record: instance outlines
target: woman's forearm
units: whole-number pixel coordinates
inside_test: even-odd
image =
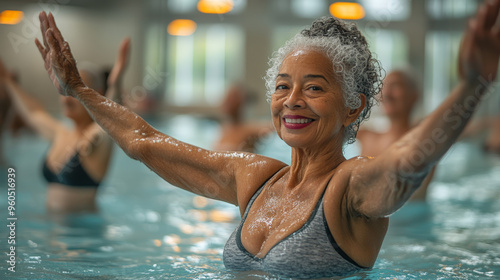
[[[197,194],[237,204],[235,173],[237,166],[245,166],[257,159],[254,155],[246,155],[228,152],[227,153],[210,151],[196,147],[175,139],[156,130],[140,117],[127,108],[110,100],[89,88],[82,87],[72,91],[71,95],[77,98],[86,108],[92,117],[131,158],[139,160],[164,179],[171,184]]]
[[[400,174],[412,174],[430,170],[435,163],[446,153],[451,146],[459,137],[468,122],[471,118],[480,101],[488,88],[488,83],[484,81],[479,80],[474,83],[462,82],[456,86],[449,97],[432,113],[416,127],[392,146],[400,151],[398,157],[400,160],[398,166]]]
[[[119,83],[115,85],[110,85],[107,89],[105,95],[108,99],[112,100],[117,103],[121,105],[123,104],[122,92],[122,88],[120,83]]]
[[[34,112],[46,111],[43,106],[25,92],[14,80],[9,78],[5,80],[5,87],[10,98],[16,110],[20,115],[23,120],[32,126],[33,124]]]
[[[130,157],[137,159],[138,155],[136,147],[139,142],[155,130],[145,121],[139,116],[131,111],[127,108],[101,95],[93,89],[86,87],[80,87],[72,91],[71,95],[79,100],[89,112],[94,121],[99,124]]]

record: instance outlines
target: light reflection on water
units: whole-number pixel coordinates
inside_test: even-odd
[[[245,272],[235,273],[226,271],[222,262],[222,248],[239,221],[239,210],[234,206],[198,197],[169,185],[141,164],[128,159],[124,153],[116,148],[110,172],[99,194],[100,213],[94,214],[59,216],[48,216],[45,211],[45,189],[39,169],[47,145],[32,137],[24,136],[14,141],[6,139],[7,156],[12,158],[19,178],[18,187],[17,272],[9,275],[4,262],[0,264],[0,279],[13,276],[19,279],[86,279],[92,277],[98,279],[279,279],[261,272]],[[498,161],[476,173],[450,179],[445,170],[458,164],[451,155],[439,168],[442,175],[431,185],[428,202],[408,204],[391,218],[390,228],[374,269],[358,273],[345,279],[483,279],[495,279],[500,277],[500,174]],[[191,143],[201,145],[214,130],[214,126],[204,123],[194,129],[198,133],[182,131],[177,134],[193,139]],[[0,204],[0,218],[5,221],[6,198],[2,193]],[[6,251],[6,241],[1,239],[2,252]]]

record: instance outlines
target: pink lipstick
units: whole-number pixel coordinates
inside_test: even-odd
[[[306,127],[310,125],[314,120],[315,119],[313,119],[298,115],[286,115],[282,118],[284,126],[289,129],[301,129]]]

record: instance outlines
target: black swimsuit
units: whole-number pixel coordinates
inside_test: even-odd
[[[44,160],[42,170],[44,177],[48,183],[58,183],[64,185],[75,187],[84,187],[97,188],[101,182],[97,182],[90,177],[83,167],[80,160],[78,152],[76,152],[74,156],[68,161],[60,172],[56,174],[48,167],[46,159]]]

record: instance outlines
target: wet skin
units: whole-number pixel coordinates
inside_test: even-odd
[[[384,80],[384,85],[382,89],[382,104],[384,111],[390,122],[390,127],[388,131],[384,132],[378,132],[365,129],[360,130],[357,137],[361,144],[361,155],[375,157],[379,155],[407,133],[413,126],[410,121],[412,111],[418,98],[418,93],[416,88],[410,84],[406,73],[398,71],[393,71],[388,74]],[[412,195],[411,200],[416,201],[421,201],[426,199],[427,189],[432,179],[435,169],[433,169],[416,192]]]
[[[356,119],[361,109],[351,110],[345,106],[344,99],[333,70],[332,63],[322,53],[308,50],[298,50],[289,54],[282,64],[276,83],[276,90],[271,99],[271,108],[274,124],[279,135],[292,149],[292,164],[278,173],[274,180],[268,183],[254,203],[242,229],[242,243],[249,252],[260,258],[264,257],[273,246],[287,236],[301,228],[307,221],[326,188],[324,204],[325,215],[334,238],[342,249],[362,266],[371,266],[377,256],[386,228],[387,220],[383,218],[373,220],[368,223],[346,214],[345,193],[349,176],[345,169],[349,164],[342,164],[345,160],[342,154],[343,129]],[[361,249],[369,243],[372,250]]]
[[[274,123],[281,138],[292,147],[292,161],[290,167],[276,160],[250,153],[218,152],[202,149],[175,139],[156,130],[134,113],[100,95],[83,84],[79,78],[74,58],[56,25],[52,15],[40,14],[43,42],[36,41],[50,77],[60,94],[76,97],[90,113],[92,117],[118,144],[132,158],[141,161],[168,182],[191,192],[237,205],[243,214],[251,197],[270,176],[279,171],[273,179],[267,183],[252,208],[243,227],[242,242],[248,251],[258,257],[264,257],[272,246],[303,225],[326,186],[324,205],[326,220],[339,246],[361,266],[373,266],[387,228],[388,216],[401,207],[419,186],[429,171],[457,139],[470,117],[451,110],[455,106],[465,106],[467,98],[475,96],[479,99],[485,91],[484,76],[491,82],[496,77],[500,52],[500,29],[495,24],[500,8],[500,0],[482,6],[466,33],[460,55],[460,64],[463,75],[447,99],[422,122],[376,158],[357,157],[346,161],[342,155],[343,127],[354,121],[364,107],[365,100],[361,94],[362,107],[354,110],[346,108],[335,84],[335,77],[330,71],[333,67],[322,53],[300,49],[288,56],[282,65],[277,83],[277,93],[273,95],[271,107]],[[434,152],[423,155],[417,163],[413,156],[420,151],[419,143],[433,138]],[[447,120],[452,117],[461,119],[460,125],[452,128]],[[445,136],[436,140],[436,131]]]

